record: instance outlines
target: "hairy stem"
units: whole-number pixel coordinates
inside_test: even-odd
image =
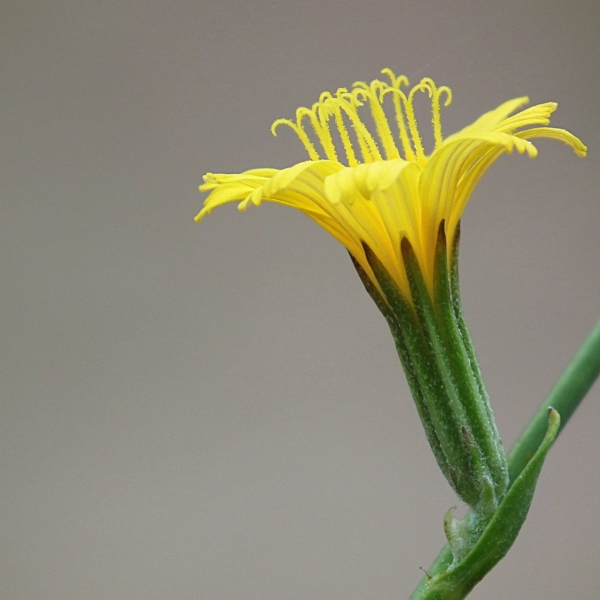
[[[600,319],[596,324],[556,383],[547,397],[511,449],[507,457],[511,485],[523,471],[539,447],[547,431],[548,419],[548,408],[553,407],[560,415],[561,421],[558,433],[562,430],[600,374]],[[422,580],[410,599],[461,600],[471,589],[438,590],[428,590],[430,578],[445,572],[452,564],[453,556],[448,544],[442,550],[428,571],[428,576]]]

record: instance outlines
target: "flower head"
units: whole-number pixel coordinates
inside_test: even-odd
[[[535,158],[537,150],[530,140],[543,137],[561,140],[583,157],[587,148],[572,133],[548,126],[556,103],[539,104],[516,113],[529,99],[519,98],[504,103],[459,132],[443,139],[440,112],[451,100],[451,89],[438,86],[428,77],[409,90],[407,78],[384,69],[387,81],[357,82],[350,91],[342,87],[334,95],[325,91],[311,108],[299,108],[294,119],[279,119],[273,124],[272,131],[285,124],[297,134],[310,159],[285,169],[257,169],[238,174],[206,174],[200,190],[210,192],[196,221],[226,202],[239,201],[240,210],[267,200],[301,210],[342,243],[350,253],[362,282],[389,324],[424,430],[439,466],[456,493],[473,510],[460,522],[448,515],[444,525],[456,565],[472,550],[504,499],[509,483],[508,464],[461,308],[458,280],[458,234],[460,218],[479,179],[500,155],[515,151]],[[420,93],[430,97],[434,149],[427,154],[415,113],[414,101]]]
[[[240,201],[239,210],[268,201],[300,209],[342,243],[378,289],[379,285],[365,252],[372,252],[388,272],[403,295],[411,302],[411,293],[401,249],[402,242],[406,239],[414,251],[428,289],[432,292],[436,242],[442,222],[448,249],[452,247],[462,213],[479,179],[501,154],[515,150],[535,158],[537,150],[530,140],[543,137],[558,139],[571,146],[579,156],[585,156],[586,148],[580,140],[565,130],[548,127],[555,103],[539,104],[512,114],[529,101],[526,97],[514,99],[485,114],[466,128],[444,139],[442,135],[440,110],[451,102],[451,90],[426,78],[409,90],[407,78],[384,68],[383,73],[390,81],[356,82],[351,90],[340,88],[334,95],[325,91],[311,108],[299,107],[294,120],[279,119],[272,125],[273,134],[281,124],[292,128],[308,152],[309,160],[281,170],[267,168],[250,170],[240,174],[206,174],[201,190],[210,192],[196,220],[200,220],[214,208],[228,202]],[[426,153],[415,116],[414,101],[419,92],[430,96],[434,145],[431,154]],[[362,113],[368,109],[376,134],[369,130]],[[389,104],[395,123],[385,114],[384,101]],[[452,252],[448,250],[448,261],[452,261]]]

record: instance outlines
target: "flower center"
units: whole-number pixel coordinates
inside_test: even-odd
[[[448,106],[452,99],[451,89],[445,86],[437,87],[431,78],[424,78],[407,93],[401,87],[410,85],[406,76],[397,76],[388,68],[381,72],[391,78],[389,83],[377,80],[370,83],[357,82],[349,92],[346,88],[339,88],[334,96],[328,92],[322,93],[318,101],[311,108],[301,107],[297,109],[295,121],[288,119],[278,119],[273,124],[271,130],[274,135],[278,126],[283,124],[291,127],[298,136],[313,161],[326,159],[341,163],[332,132],[332,119],[343,148],[348,166],[398,158],[417,163],[422,168],[427,161],[414,110],[414,99],[417,92],[426,92],[431,100],[433,134],[436,150],[442,142],[440,107],[441,95],[445,95],[444,106]],[[388,94],[392,97],[400,147],[395,140],[383,106],[383,100]],[[378,143],[358,113],[358,107],[369,105],[371,116],[376,128]],[[322,153],[317,150],[307,131],[309,125],[322,148]],[[348,125],[353,132],[354,142],[350,135]]]

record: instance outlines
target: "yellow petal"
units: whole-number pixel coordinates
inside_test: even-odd
[[[410,297],[407,279],[400,253],[400,243],[403,237],[407,237],[415,247],[419,245],[418,235],[420,214],[419,210],[418,185],[421,170],[416,164],[400,159],[393,159],[345,168],[327,178],[325,182],[325,193],[339,220],[350,224],[358,240],[366,243],[374,252],[407,297]],[[362,264],[366,260],[361,249],[360,255],[352,254],[371,276],[371,268]]]
[[[221,204],[238,201],[240,211],[265,201],[281,204],[302,211],[342,243],[350,252],[379,288],[363,251],[363,243],[368,245],[392,276],[406,297],[410,299],[410,292],[400,250],[401,240],[406,237],[412,245],[428,285],[432,292],[435,244],[440,223],[445,222],[447,240],[451,246],[460,219],[474,189],[482,176],[500,155],[515,151],[535,157],[538,151],[530,140],[545,137],[559,140],[572,147],[579,156],[585,156],[587,148],[580,140],[565,130],[547,127],[557,104],[550,102],[533,106],[512,114],[529,101],[526,97],[510,100],[483,115],[469,126],[443,140],[440,118],[440,97],[445,93],[447,105],[452,97],[447,87],[436,87],[432,80],[425,78],[407,94],[402,88],[409,80],[384,70],[391,80],[389,84],[376,80],[369,84],[358,82],[350,92],[341,87],[336,94],[324,93],[311,108],[298,108],[295,121],[280,119],[273,125],[287,124],[296,132],[312,158],[286,169],[253,169],[237,175],[207,174],[200,189],[209,193],[196,221]],[[427,92],[431,99],[435,149],[428,157],[424,152],[413,106],[413,98],[417,92]],[[382,103],[386,97],[392,97],[401,145],[395,143]],[[382,159],[376,140],[359,114],[359,108],[367,103],[387,160]],[[332,135],[334,126],[338,132],[349,166],[341,165]],[[321,160],[306,127],[311,127],[328,160]],[[355,144],[359,148],[363,163],[359,162]]]

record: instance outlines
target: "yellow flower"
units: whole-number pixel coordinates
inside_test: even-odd
[[[485,114],[468,127],[444,139],[441,132],[440,105],[448,106],[452,93],[448,87],[437,87],[431,79],[425,78],[409,91],[403,91],[409,80],[384,68],[389,81],[357,82],[350,91],[342,87],[333,95],[325,91],[311,108],[299,107],[295,120],[279,119],[272,125],[273,134],[279,125],[287,125],[293,129],[307,150],[310,160],[279,170],[266,168],[250,170],[240,174],[206,174],[200,190],[211,191],[195,220],[200,220],[214,208],[231,201],[240,201],[239,210],[268,201],[299,209],[341,242],[360,265],[379,290],[379,285],[365,256],[364,243],[368,246],[387,270],[405,297],[412,301],[400,247],[403,238],[407,238],[414,250],[430,293],[433,287],[433,270],[435,247],[440,225],[443,221],[450,250],[463,211],[479,179],[500,155],[515,150],[535,158],[538,149],[529,140],[542,137],[558,139],[571,146],[579,156],[585,156],[586,148],[580,140],[565,130],[547,127],[557,103],[544,103],[510,115],[529,101],[526,97],[514,99]],[[413,105],[417,92],[425,92],[431,100],[434,147],[433,153],[426,154],[420,135]],[[370,120],[375,125],[376,136],[371,133],[358,109],[362,106],[370,108]],[[383,106],[388,97],[395,118],[396,138]],[[320,143],[319,150],[312,139]]]

